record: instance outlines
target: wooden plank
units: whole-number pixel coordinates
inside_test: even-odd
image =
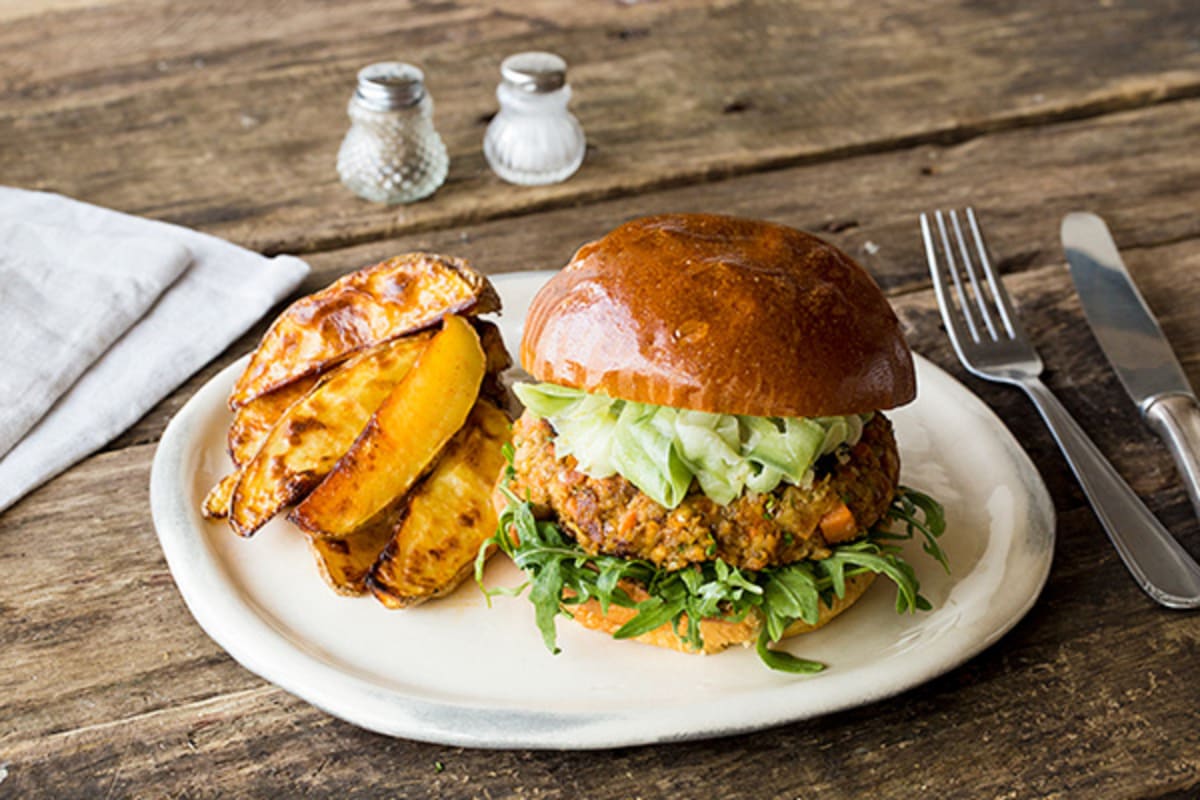
[[[25,18],[4,26],[0,49],[13,64],[0,88],[7,109],[0,117],[0,170],[9,184],[56,190],[94,202],[199,227],[261,250],[308,251],[610,197],[749,171],[927,142],[963,140],[981,132],[1135,106],[1200,92],[1200,51],[1190,46],[1199,21],[1193,4],[1057,0],[1032,10],[1004,4],[984,8],[943,0],[914,9],[891,3],[804,8],[775,0],[718,4],[708,12],[671,4],[545,4],[519,14],[451,3],[384,11],[373,5],[304,4],[295,15],[266,10],[228,14],[202,2],[189,9],[162,0],[96,9],[71,18]],[[437,120],[453,158],[449,182],[432,201],[397,209],[357,202],[338,183],[332,168],[355,70],[365,63],[401,55],[424,65],[439,109]],[[578,176],[560,186],[517,189],[501,183],[486,168],[479,150],[499,61],[506,53],[529,48],[561,49],[571,63],[578,111],[593,145]]]
[[[745,176],[715,183],[668,190],[519,218],[400,237],[308,257],[315,270],[301,291],[312,291],[351,270],[409,250],[428,250],[466,257],[486,273],[555,268],[565,264],[575,249],[631,217],[674,210],[710,211],[776,220],[820,234],[861,261],[892,296],[929,284],[916,223],[918,213],[937,207],[976,205],[1001,270],[1008,272],[1063,263],[1058,230],[1059,219],[1071,210],[1090,209],[1106,217],[1121,247],[1148,246],[1200,236],[1200,216],[1187,211],[1200,206],[1200,161],[1193,157],[1199,101],[1186,101],[1092,119],[997,134],[957,146],[928,145],[901,151]],[[139,422],[113,446],[155,441],[171,415],[219,368],[252,349],[265,327],[265,321]]]
[[[149,513],[148,483],[153,446],[131,447],[92,458],[0,516],[0,573],[6,577],[0,604],[4,642],[0,655],[0,756],[14,738],[45,734],[136,715],[169,704],[188,702],[257,685],[257,680],[231,662],[192,621],[166,568]]]

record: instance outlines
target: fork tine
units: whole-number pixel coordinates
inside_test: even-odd
[[[968,310],[965,316],[968,326],[964,327],[963,322],[959,315],[955,314],[950,296],[939,261],[931,230],[931,226],[927,215],[923,212],[920,216],[921,231],[928,263],[941,315],[952,343],[957,348],[961,348],[961,343],[968,341],[978,341]]]
[[[949,213],[951,223],[961,255],[964,268],[971,285],[980,314],[988,333],[993,341],[998,339],[997,332],[988,308],[988,303],[979,280],[963,235],[956,211],[951,209]]]
[[[981,341],[971,310],[968,304],[947,232],[944,218],[940,209],[935,211],[934,216],[937,223],[943,251],[961,314],[966,323],[972,341],[976,343]],[[944,309],[950,309],[951,305],[945,305]]]
[[[1023,335],[1009,296],[1002,282],[991,265],[983,237],[972,207],[967,207],[966,212],[968,220],[985,277],[998,306],[1001,319],[1009,336],[1015,338]]]

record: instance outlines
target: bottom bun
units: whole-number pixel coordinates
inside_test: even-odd
[[[737,644],[747,646],[756,643],[762,624],[761,614],[752,612],[738,623],[715,618],[701,620],[700,629],[704,645],[702,649],[694,648],[678,636],[670,622],[635,638],[634,641],[688,653],[715,653]],[[811,624],[798,620],[785,629],[783,639],[809,632],[821,627],[855,603],[875,580],[875,573],[867,572],[847,578],[843,598],[834,597],[832,605],[828,607],[821,601],[817,623]],[[591,599],[581,604],[565,607],[576,621],[588,628],[611,634],[635,616],[636,610],[609,604],[608,613],[602,612],[598,600]],[[641,586],[628,580],[623,580],[619,583],[636,603],[649,598]],[[685,614],[680,623],[679,630],[687,630],[687,618]]]

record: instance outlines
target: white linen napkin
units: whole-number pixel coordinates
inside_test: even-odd
[[[123,299],[120,314],[127,315],[171,269],[182,248],[191,262],[173,283],[167,278],[161,295],[136,322],[107,347],[91,341],[76,348],[57,321],[84,292],[71,293],[71,302],[47,290],[38,295],[37,306],[15,314],[19,296],[8,291],[0,271],[0,319],[5,321],[4,339],[13,341],[12,320],[43,320],[68,352],[56,352],[55,380],[44,383],[48,394],[73,371],[80,376],[0,460],[0,512],[28,492],[121,433],[202,366],[215,357],[301,282],[310,268],[302,260],[289,256],[265,257],[209,235],[165,223],[135,217],[52,194],[0,187],[0,263],[34,269],[68,245],[54,235],[57,229],[78,243],[77,258],[97,257],[89,246],[121,247],[105,254],[104,263],[125,262],[117,278],[122,283],[130,272],[141,274],[147,282],[133,292],[140,300]],[[0,405],[16,401],[9,391],[33,393],[40,389],[0,383]],[[17,251],[3,233],[23,224],[18,242],[30,247]],[[105,309],[75,307],[75,316],[104,317]],[[23,341],[38,341],[46,332],[20,331]],[[94,297],[99,307],[112,302],[112,289]],[[32,245],[48,238],[56,240],[43,250]],[[110,332],[118,323],[106,322],[101,327]],[[44,396],[33,405],[45,404]]]
[[[3,343],[0,347],[0,456],[4,455],[99,356],[140,317],[191,262],[189,251],[173,242],[78,233],[61,227],[0,220],[0,319],[4,319]]]

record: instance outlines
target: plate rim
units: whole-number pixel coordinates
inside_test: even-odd
[[[1031,459],[996,413],[956,378],[916,352],[913,358],[960,390],[1003,438],[1002,445],[1033,479],[1030,506],[1046,516],[1046,556],[1028,594],[991,633],[943,660],[913,671],[905,680],[875,687],[848,701],[808,703],[803,713],[790,712],[775,696],[786,695],[790,685],[758,691],[776,702],[757,702],[752,714],[735,715],[729,703],[710,708],[712,723],[698,725],[687,707],[658,710],[652,715],[625,710],[606,713],[557,712],[491,707],[429,699],[385,687],[341,670],[304,650],[263,618],[239,591],[230,591],[218,555],[193,523],[200,515],[182,477],[200,453],[189,447],[197,429],[205,426],[214,394],[223,405],[227,389],[249,358],[248,354],[224,368],[201,386],[170,421],[156,449],[150,475],[150,504],[156,533],[173,579],[195,621],[215,643],[249,671],[327,713],[376,733],[447,745],[499,749],[601,749],[723,736],[763,729],[869,704],[910,690],[960,666],[1001,638],[1027,614],[1043,591],[1052,564],[1057,522],[1047,487]],[[495,283],[535,280],[554,271],[529,271],[488,276]]]

